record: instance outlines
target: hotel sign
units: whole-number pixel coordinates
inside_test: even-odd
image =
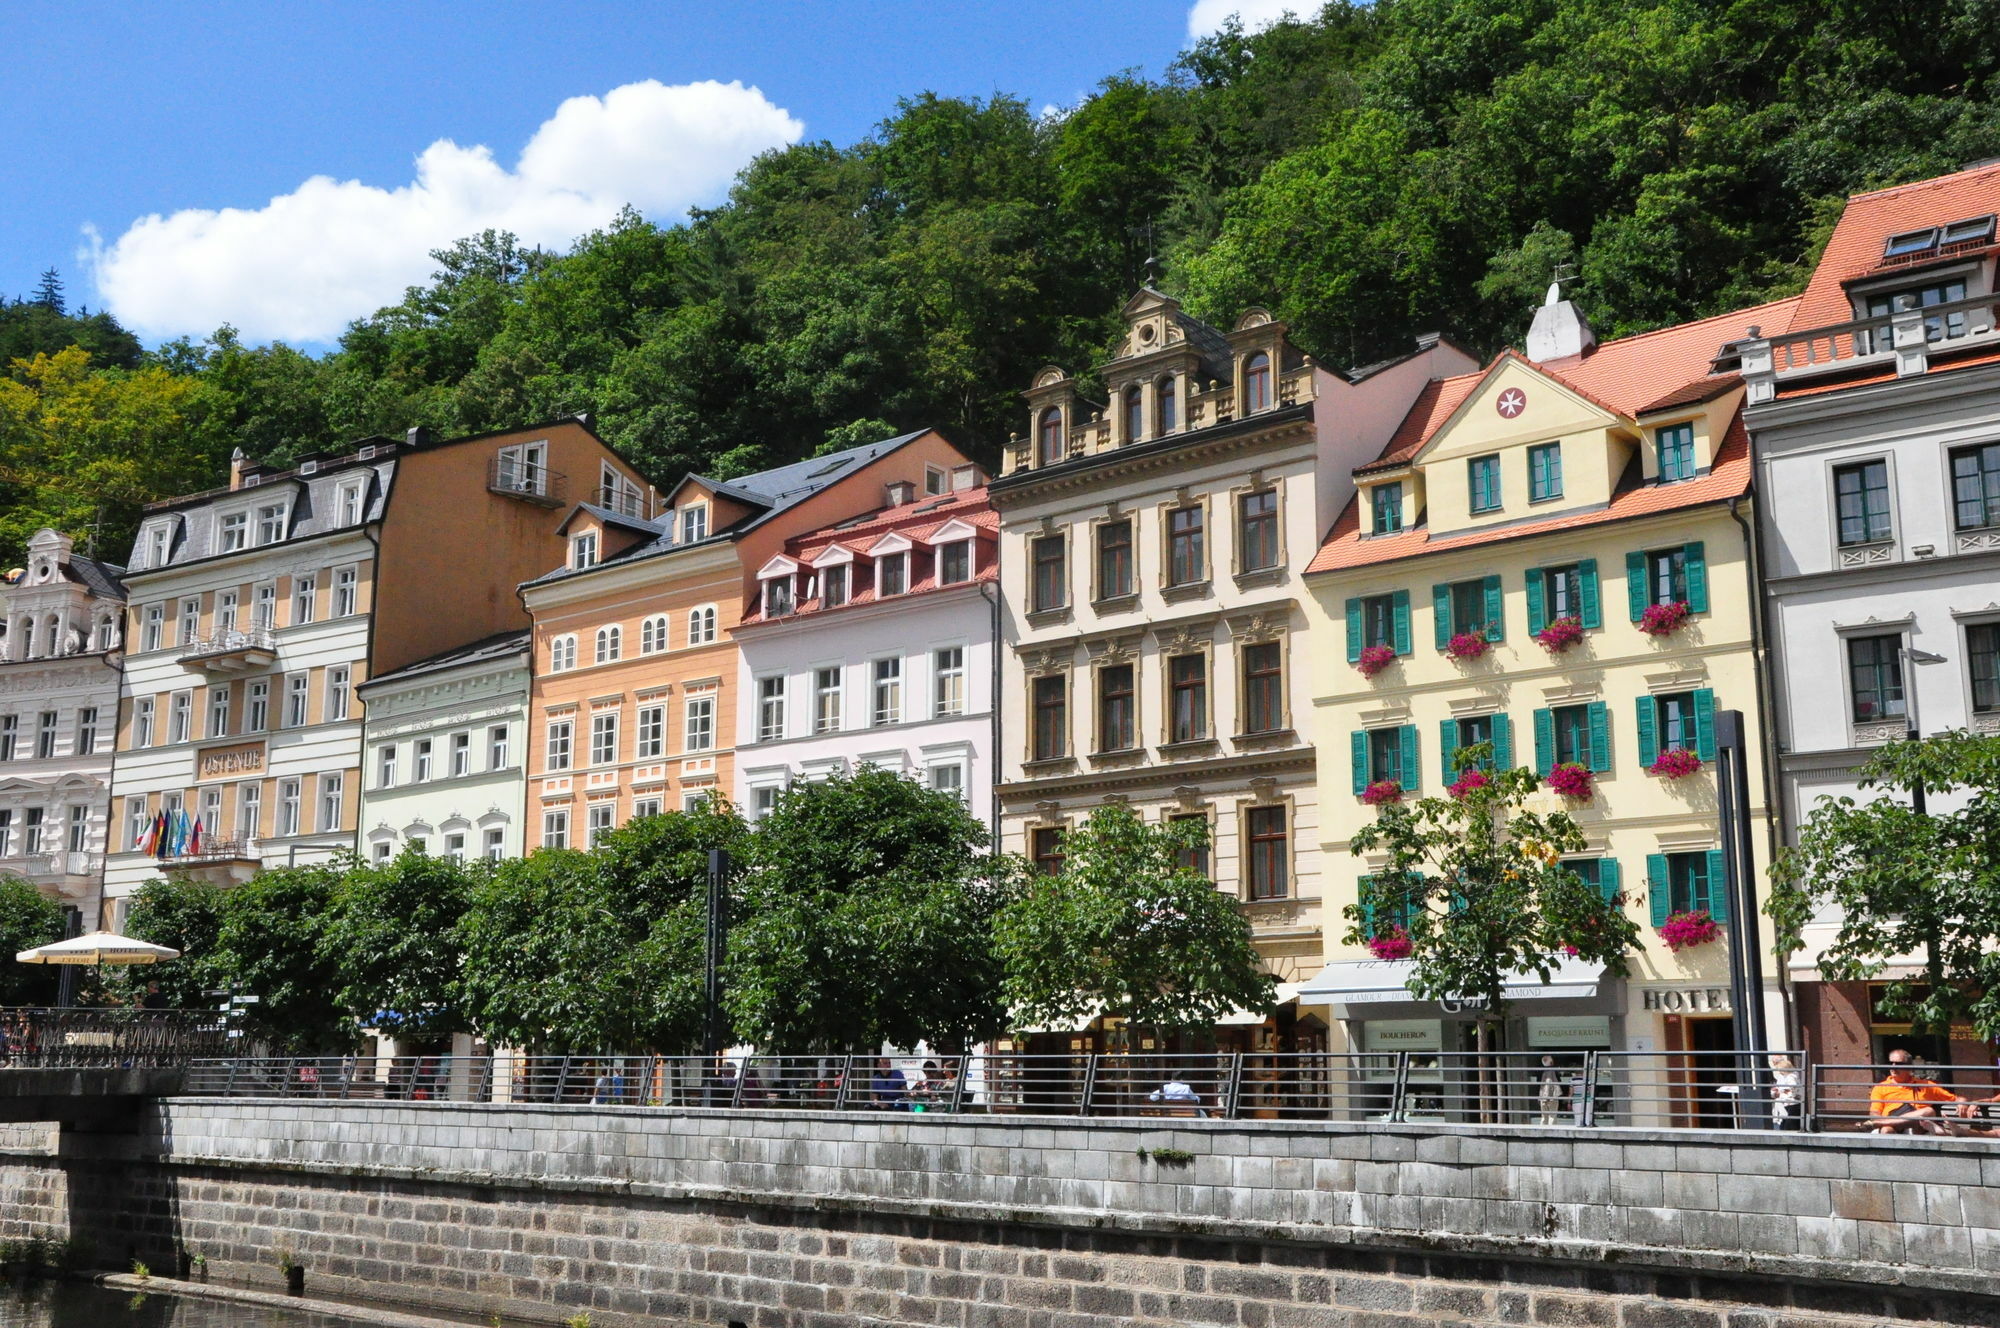
[[[262,774],[265,770],[266,751],[263,743],[250,744],[203,750],[197,754],[196,781],[207,781]]]
[[[1644,1010],[1676,1014],[1699,1013],[1729,1013],[1732,1007],[1730,989],[1720,987],[1656,987],[1643,990],[1642,1001]]]

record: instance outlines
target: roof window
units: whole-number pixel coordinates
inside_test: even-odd
[[[1946,246],[1970,242],[1990,241],[1994,235],[1996,218],[1993,213],[1981,217],[1966,219],[1952,223],[1943,228],[1940,244]]]
[[[1930,227],[1891,235],[1885,244],[1884,257],[1899,257],[1924,251],[1934,247],[1937,241],[1938,228]]]

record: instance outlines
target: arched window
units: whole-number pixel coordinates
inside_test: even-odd
[[[550,650],[550,666],[552,673],[570,670],[576,668],[577,650],[576,636],[566,634],[552,639]]]
[[[1161,378],[1155,386],[1156,415],[1159,435],[1171,434],[1177,425],[1175,390],[1175,379],[1169,375]]]
[[[1124,429],[1124,442],[1137,442],[1143,435],[1143,392],[1141,387],[1134,385],[1125,392]]]
[[[622,647],[622,629],[615,625],[599,628],[596,634],[595,643],[595,662],[599,664],[617,661],[621,657]]]
[[[717,610],[715,606],[698,606],[689,613],[689,646],[713,643],[717,633]]]
[[[1245,393],[1245,414],[1254,413],[1269,409],[1272,401],[1271,386],[1271,366],[1268,354],[1260,351],[1251,355],[1246,362],[1244,371]]]
[[[1038,459],[1040,465],[1052,465],[1064,458],[1064,434],[1061,410],[1053,407],[1044,411],[1040,419]]]
[[[642,654],[651,654],[666,650],[668,646],[668,615],[658,614],[642,620],[640,649]]]

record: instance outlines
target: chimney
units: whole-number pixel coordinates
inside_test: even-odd
[[[1544,305],[1536,310],[1526,341],[1526,355],[1531,362],[1540,363],[1582,355],[1594,348],[1597,339],[1580,309],[1572,301],[1563,299],[1559,282],[1551,282]]]
[[[914,501],[915,487],[911,481],[899,480],[889,482],[885,487],[886,507],[896,507],[906,505]]]
[[[246,459],[246,453],[239,447],[234,450],[230,460],[229,489],[233,491],[241,488]]]
[[[432,441],[434,436],[431,430],[427,426],[419,425],[406,429],[405,444],[410,447],[414,448]]]
[[[962,492],[978,487],[983,481],[983,477],[977,465],[969,463],[952,468],[951,477],[951,492]]]

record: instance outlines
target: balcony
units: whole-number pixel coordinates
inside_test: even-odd
[[[57,852],[50,853],[11,854],[0,858],[0,876],[18,876],[64,901],[81,900],[95,894],[104,863],[102,854],[85,852]]]
[[[215,884],[238,884],[253,877],[261,866],[255,840],[205,840],[198,852],[162,856],[157,859],[157,869],[164,874],[203,880]]]
[[[265,668],[276,662],[276,649],[272,632],[264,627],[246,630],[226,629],[184,644],[178,656],[181,665],[214,674],[231,674]]]
[[[489,463],[487,485],[490,492],[551,508],[561,508],[566,502],[566,476],[545,466],[533,465],[502,457],[496,457]]]
[[[1767,338],[1751,327],[1749,337],[1725,347],[1719,367],[1727,368],[1729,358],[1738,359],[1752,405],[1773,401],[1781,387],[1797,386],[1797,380],[1842,373],[1892,372],[1897,377],[1922,376],[1935,357],[1999,341],[1995,314],[2000,311],[2000,294],[1985,294],[1961,300],[1914,307]]]
[[[627,518],[638,520],[647,520],[646,504],[643,496],[628,489],[599,484],[593,491],[589,501],[594,505]]]

